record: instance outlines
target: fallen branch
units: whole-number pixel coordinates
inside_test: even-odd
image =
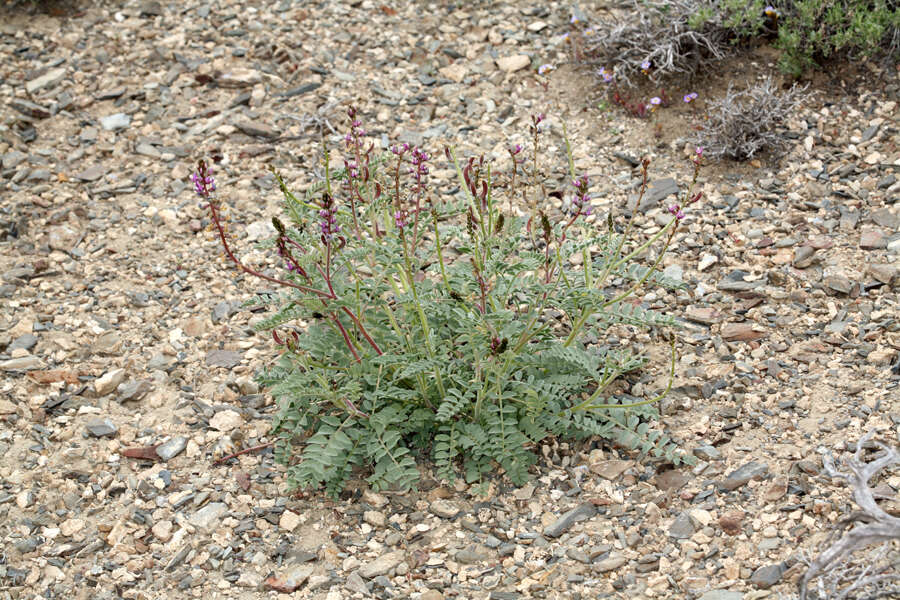
[[[866,559],[866,564],[855,569],[850,555],[858,549],[874,544],[900,540],[900,519],[884,511],[876,502],[869,480],[878,472],[893,464],[900,464],[900,454],[897,450],[875,442],[882,451],[873,461],[867,463],[862,460],[863,447],[875,435],[873,430],[858,441],[854,455],[846,460],[847,472],[837,470],[832,455],[826,455],[823,460],[825,471],[830,477],[845,480],[851,486],[855,502],[862,510],[864,517],[857,519],[865,524],[857,524],[811,563],[800,584],[800,600],[806,600],[809,582],[819,575],[819,589],[824,590],[823,578],[829,579],[830,589],[826,592],[829,599],[838,600],[849,598],[851,593],[867,590],[866,598],[892,597],[900,591],[900,573],[887,567],[878,568],[879,560]]]
[[[215,460],[213,463],[215,465],[220,464],[235,457],[272,446],[278,441],[273,439],[272,441],[255,446],[243,449],[234,453],[227,455]]]

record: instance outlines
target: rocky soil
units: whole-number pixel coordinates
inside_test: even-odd
[[[865,64],[855,85],[828,85],[789,125],[794,145],[784,159],[710,165],[700,176],[705,199],[692,210],[665,263],[667,274],[690,283],[685,293],[646,290],[644,303],[683,315],[677,379],[659,424],[699,459],[694,467],[673,469],[603,443],[546,445],[533,484],[517,489],[498,477],[484,494],[427,476],[417,493],[375,493],[361,485],[336,502],[314,492],[290,495],[269,447],[216,463],[230,453],[269,442],[274,405],[252,376],[276,356],[271,340],[251,328],[265,313],[241,305],[268,287],[227,267],[188,182],[194,160],[211,156],[241,255],[258,268],[275,268],[276,257],[253,246],[272,232],[267,218],[279,209],[279,193],[266,167],[273,164],[298,191],[315,181],[322,130],[336,148],[349,102],[357,105],[377,146],[406,140],[440,154],[443,143],[504,158],[507,143],[525,143],[531,113],[548,113],[545,155],[553,161],[550,178],[565,178],[561,122],[569,128],[577,170],[590,174],[597,214],[619,214],[640,183],[635,158],[651,156],[653,184],[640,221],[641,235],[651,235],[666,216],[664,202],[690,176],[688,153],[671,129],[693,118],[687,106],[661,111],[664,140],[655,139],[652,124],[597,108],[595,82],[572,65],[566,36],[571,8],[567,3],[482,2],[151,2],[89,2],[48,16],[23,4],[0,12],[0,598],[457,598],[687,598],[751,600],[793,593],[804,568],[800,554],[820,550],[833,523],[854,510],[847,489],[820,474],[824,452],[840,453],[869,429],[896,446],[900,424],[900,160],[896,73]],[[645,342],[659,369],[625,385],[631,395],[648,398],[665,385],[665,344],[622,327],[612,332],[622,343]],[[872,482],[896,510],[900,473]],[[436,169],[435,182],[450,181],[446,164]],[[559,67],[542,77],[535,70],[544,63]]]

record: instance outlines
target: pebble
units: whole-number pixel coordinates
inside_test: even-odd
[[[750,578],[751,583],[760,589],[768,589],[779,582],[785,570],[784,564],[773,564],[772,565],[762,566],[755,570]]]
[[[228,409],[217,412],[210,420],[209,423],[212,428],[222,432],[228,432],[240,428],[244,421],[240,413],[233,410]]]
[[[745,464],[731,473],[723,480],[718,483],[719,489],[726,491],[732,491],[741,487],[753,479],[758,479],[764,476],[769,470],[769,466],[765,463],[753,461]]]
[[[531,60],[527,55],[519,54],[498,58],[496,61],[498,67],[502,72],[511,73],[526,68],[531,64]]]
[[[170,460],[180,454],[186,447],[188,442],[188,438],[184,436],[176,436],[156,447],[156,452],[162,460],[166,461]]]
[[[596,507],[592,504],[586,503],[578,506],[565,513],[549,526],[545,528],[543,533],[545,537],[557,538],[570,529],[575,523],[589,519],[596,515]]]
[[[202,530],[209,530],[219,525],[221,519],[229,510],[228,506],[224,503],[220,502],[212,502],[196,511],[189,519],[190,524]]]
[[[124,113],[115,113],[101,118],[100,123],[104,130],[111,131],[115,131],[128,128],[131,122],[131,117]]]
[[[404,553],[401,551],[392,551],[384,554],[376,559],[361,566],[358,573],[365,579],[370,579],[382,575],[386,575],[400,564],[404,559]]]
[[[117,433],[118,429],[114,423],[109,418],[92,418],[87,421],[86,426],[87,431],[94,437],[112,437]]]
[[[115,391],[124,380],[126,373],[125,368],[118,368],[107,372],[103,375],[94,381],[94,390],[98,396],[105,396]]]

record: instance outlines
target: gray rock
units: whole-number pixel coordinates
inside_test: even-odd
[[[751,462],[742,466],[727,476],[725,480],[718,482],[718,489],[725,491],[732,491],[748,483],[751,479],[763,477],[769,470],[767,463],[757,462]]]
[[[669,537],[676,539],[689,539],[695,532],[695,527],[687,512],[682,512],[673,522],[669,528],[668,533]]]
[[[305,94],[315,90],[322,86],[320,83],[310,82],[277,94],[278,96],[285,97],[293,97]]]
[[[124,113],[116,113],[100,118],[100,124],[105,130],[114,131],[129,127],[131,121],[131,117]]]
[[[845,276],[838,274],[832,274],[834,275],[829,275],[823,278],[823,284],[830,289],[841,294],[849,294],[853,286],[853,282]]]
[[[98,164],[87,168],[74,176],[75,179],[83,181],[92,182],[101,178],[107,171],[106,167]]]
[[[146,396],[153,388],[151,382],[146,380],[131,380],[120,385],[117,390],[119,402],[134,401],[140,400]]]
[[[239,352],[228,350],[215,350],[208,353],[206,357],[206,363],[208,366],[215,367],[232,368],[240,364],[242,357]]]
[[[35,103],[19,98],[15,98],[10,101],[10,107],[27,116],[38,119],[44,119],[50,117],[50,111],[45,107]]]
[[[115,435],[118,429],[114,423],[107,418],[93,418],[87,421],[86,426],[87,431],[94,437],[111,437]]]
[[[659,206],[661,202],[669,196],[678,194],[680,188],[674,178],[664,178],[655,181],[649,185],[647,190],[638,208],[641,212],[645,212],[651,208]]]
[[[586,552],[578,548],[571,547],[566,550],[566,556],[571,559],[584,564],[590,564],[590,558]]]
[[[349,591],[367,596],[369,595],[369,590],[365,582],[362,578],[359,573],[355,571],[349,575],[345,581],[344,586]]]
[[[596,572],[603,573],[617,569],[627,563],[629,561],[626,557],[619,555],[613,555],[592,565],[592,570]]]
[[[478,551],[477,547],[472,546],[458,551],[454,556],[454,560],[459,563],[468,565],[486,562],[489,558],[488,554]]]
[[[751,575],[750,582],[758,588],[763,589],[768,589],[779,582],[785,570],[784,564],[779,563],[760,567]]]
[[[205,506],[197,511],[190,517],[189,522],[194,526],[200,529],[208,530],[214,528],[220,520],[229,510],[226,504],[219,502],[213,502]]]
[[[225,320],[235,313],[235,308],[227,301],[220,301],[213,309],[211,319],[215,323]]]
[[[700,459],[710,461],[717,461],[722,459],[722,455],[714,446],[708,445],[703,445],[693,449],[693,454]]]
[[[185,448],[189,439],[183,436],[179,436],[173,438],[157,447],[155,452],[165,461],[170,460],[182,452]]]
[[[29,351],[36,345],[38,338],[32,333],[26,333],[13,340],[7,350],[10,351],[17,349],[24,349]]]
[[[2,158],[2,165],[3,169],[11,169],[17,166],[27,158],[27,154],[17,151],[12,151],[4,154]]]
[[[588,503],[584,503],[562,515],[559,519],[544,530],[544,536],[554,538],[558,537],[567,531],[576,523],[591,518],[596,515],[596,507],[592,504]]]
[[[160,158],[161,154],[153,145],[146,143],[138,143],[135,148],[135,153],[140,155],[149,157],[154,158]]]
[[[235,123],[236,127],[245,134],[252,136],[268,138],[274,138],[278,137],[278,132],[271,127],[258,121],[242,121]]]

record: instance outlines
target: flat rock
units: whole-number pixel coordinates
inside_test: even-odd
[[[258,121],[239,121],[234,124],[238,129],[247,135],[258,137],[271,138],[277,138],[279,134],[270,126]]]
[[[757,340],[765,336],[764,332],[755,331],[750,323],[724,323],[721,329],[720,334],[725,341],[750,341]]]
[[[190,517],[189,522],[194,526],[200,529],[209,530],[218,525],[222,517],[228,512],[229,508],[225,503],[219,502],[211,502],[197,511]]]
[[[378,576],[386,575],[400,564],[404,560],[405,556],[402,551],[394,551],[385,554],[374,560],[361,566],[359,570],[360,575],[368,580]]]
[[[527,67],[531,64],[531,60],[529,56],[522,54],[497,58],[496,63],[500,70],[507,73],[511,73]]]
[[[128,114],[122,113],[115,113],[110,115],[100,118],[100,123],[103,128],[108,131],[115,131],[127,128],[131,122],[131,118]]]
[[[669,537],[676,539],[688,539],[694,534],[695,528],[690,516],[687,512],[682,512],[673,522],[670,526],[668,532]]]
[[[48,241],[49,245],[52,249],[67,252],[73,249],[75,245],[81,236],[81,233],[75,230],[68,225],[52,226],[48,231]]]
[[[750,581],[753,585],[760,589],[769,589],[780,581],[785,569],[782,563],[767,565],[756,569],[751,576]]]
[[[887,244],[887,239],[881,231],[870,229],[862,231],[860,238],[859,245],[861,249],[873,250],[885,248]]]
[[[262,584],[266,589],[288,594],[292,593],[299,589],[310,577],[313,573],[315,569],[314,565],[302,564],[291,566],[285,569],[281,575],[274,575],[267,578]]]
[[[597,562],[592,565],[592,570],[599,573],[609,572],[619,568],[629,561],[626,557],[619,555],[612,555],[612,556]]]
[[[633,461],[625,460],[605,460],[590,465],[590,471],[606,479],[611,480],[618,478],[622,473],[633,465]]]
[[[243,417],[235,411],[229,409],[217,412],[209,421],[210,426],[214,429],[224,432],[230,431],[240,427],[243,423]]]
[[[242,356],[239,352],[228,350],[215,350],[208,353],[205,360],[207,365],[213,367],[233,368],[241,363]]]
[[[596,507],[590,503],[584,503],[572,509],[564,514],[548,527],[544,529],[543,536],[555,538],[558,537],[570,529],[575,523],[592,518],[597,512]]]
[[[233,88],[249,87],[262,82],[262,76],[260,72],[252,69],[236,69],[222,73],[216,78],[216,83],[222,87]]]
[[[118,429],[116,425],[108,418],[92,418],[87,421],[86,426],[87,431],[94,437],[112,437],[117,433]]]
[[[98,396],[104,396],[115,391],[124,380],[126,372],[124,368],[119,368],[109,371],[94,381],[94,390]]]
[[[729,474],[726,478],[718,483],[719,489],[726,491],[732,491],[744,485],[753,479],[758,479],[764,476],[769,470],[769,466],[765,463],[756,461],[747,463]]]
[[[431,503],[430,507],[430,511],[434,514],[442,518],[451,519],[455,518],[461,511],[460,507],[455,503],[447,500],[439,499]]]
[[[156,451],[157,455],[163,460],[166,461],[170,460],[182,452],[186,448],[188,440],[185,436],[176,436],[164,443],[157,446]]]
[[[81,181],[92,182],[98,180],[106,173],[107,169],[103,166],[98,164],[99,165],[94,165],[74,175],[73,178]]]
[[[41,369],[45,367],[44,363],[39,357],[30,355],[27,356],[10,359],[0,362],[0,370],[9,371],[23,371]]]
[[[10,101],[10,107],[27,116],[38,119],[43,119],[48,118],[51,114],[47,108],[38,104],[20,98],[16,98]]]
[[[25,87],[28,94],[32,94],[44,88],[53,86],[61,81],[66,75],[66,67],[59,67],[49,70],[44,74],[26,83]]]

